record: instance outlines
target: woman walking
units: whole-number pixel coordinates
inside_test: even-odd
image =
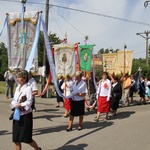
[[[146,104],[145,95],[146,90],[145,87],[145,77],[141,76],[140,79],[139,88],[139,92],[138,93],[140,96],[140,103],[139,103],[140,105],[143,99],[144,103],[145,104]]]
[[[100,113],[106,113],[106,117],[105,118],[107,121],[108,117],[108,113],[110,109],[110,105],[111,89],[111,83],[109,79],[108,78],[108,74],[107,72],[103,72],[102,76],[102,80],[99,81],[99,84],[97,92],[98,98],[98,100],[97,105],[98,103],[97,115],[95,119],[93,120],[97,122],[98,122],[100,117]]]
[[[28,82],[28,72],[24,70],[20,69],[16,74],[16,79],[19,85],[18,86],[15,92],[13,101],[11,103],[11,109],[15,108],[15,109],[19,108],[21,112],[20,120],[19,121],[15,120],[13,120],[13,129],[12,134],[13,138],[12,138],[15,145],[15,150],[21,150],[21,142],[27,143],[28,144],[34,148],[36,150],[41,150],[41,148],[39,148],[37,144],[32,138],[33,121],[32,110],[31,106],[33,101],[32,95],[32,91],[31,87],[27,84]]]
[[[73,83],[72,88],[72,92],[74,96],[73,97],[71,101],[71,113],[70,115],[68,128],[66,130],[67,132],[72,131],[72,127],[74,118],[74,116],[79,116],[79,119],[78,130],[82,130],[83,126],[82,123],[83,125],[83,117],[85,109],[85,105],[84,102],[85,96],[87,92],[87,87],[86,83],[82,80],[82,73],[81,71],[77,71],[76,73],[74,85]]]
[[[70,75],[68,75],[67,74],[66,79],[61,87],[61,88],[64,92],[64,96],[68,96],[72,93],[71,92],[73,81]],[[70,109],[71,99],[70,98],[66,98],[65,100],[64,98],[64,106],[65,110],[66,110],[64,115],[62,116],[66,117],[69,116]]]
[[[116,116],[117,109],[119,108],[119,102],[122,96],[122,88],[120,83],[118,77],[114,76],[112,76],[112,81],[113,85],[112,83],[111,97],[111,102],[110,100],[111,104],[111,108],[113,112],[113,116]]]

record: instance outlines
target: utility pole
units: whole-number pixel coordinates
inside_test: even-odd
[[[145,39],[146,39],[146,65],[148,66],[148,62],[149,62],[149,48],[148,48],[148,40],[150,37],[149,37],[150,31],[146,31],[142,33],[136,33],[136,35],[139,35]],[[143,34],[145,34],[143,35]],[[145,36],[144,36],[145,35]]]
[[[47,31],[48,33],[48,26],[49,12],[49,0],[46,0],[46,4],[45,17],[45,22]],[[46,73],[46,46],[44,46],[43,57],[43,67],[45,67],[44,70]],[[42,92],[46,84],[46,74],[42,79]],[[45,98],[46,96],[46,94],[45,94],[41,97]]]
[[[124,75],[126,72],[126,52],[127,46],[124,42]]]

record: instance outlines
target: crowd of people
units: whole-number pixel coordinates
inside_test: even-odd
[[[133,100],[134,93],[138,93],[140,98],[138,102],[135,102],[139,105],[142,104],[146,104],[149,99],[150,101],[150,80],[141,76],[138,84],[135,80],[133,75],[129,76],[128,74],[125,74],[120,78],[114,75],[111,75],[106,72],[103,72],[101,80],[99,82],[93,75],[91,71],[90,77],[85,78],[83,74],[81,71],[82,75],[81,81],[84,81],[86,90],[87,92],[83,93],[84,97],[84,104],[87,108],[88,112],[89,111],[95,108],[97,109],[97,114],[95,118],[94,117],[94,121],[98,122],[100,117],[101,112],[102,113],[106,113],[106,115],[105,119],[107,120],[108,118],[108,114],[110,111],[112,115],[115,116],[117,115],[117,110],[121,104],[121,107],[129,106],[134,103],[134,98]],[[64,95],[64,96],[68,96],[72,93],[74,89],[74,84],[77,82],[76,75],[74,79],[67,75],[66,79],[61,76],[58,80],[59,88]],[[74,102],[73,98],[68,99],[64,99],[57,94],[57,102],[58,102],[60,98],[66,110],[64,114],[64,118],[65,117],[69,116],[74,108],[72,105],[73,101]],[[86,101],[87,97],[89,97],[89,102]],[[71,124],[70,126],[69,124],[69,129],[72,128]],[[55,106],[59,108],[60,105]],[[96,85],[95,87],[95,83],[96,81]],[[77,110],[80,111],[80,109]],[[69,131],[71,130],[66,130]]]
[[[79,122],[77,127],[78,131],[83,129],[83,122],[85,111],[85,105],[88,111],[92,111],[93,109],[97,109],[97,113],[94,119],[95,123],[99,121],[101,113],[106,113],[105,120],[107,120],[109,116],[109,112],[115,117],[117,114],[117,110],[122,99],[122,107],[127,106],[133,103],[133,96],[136,91],[137,93],[137,86],[138,88],[138,93],[140,97],[139,104],[147,104],[146,100],[150,100],[150,80],[145,78],[141,75],[138,86],[132,75],[130,76],[127,74],[123,75],[120,79],[117,76],[108,74],[107,72],[103,72],[100,80],[99,81],[94,77],[92,71],[89,77],[84,77],[84,73],[81,71],[76,71],[74,78],[67,74],[66,79],[62,76],[58,78],[58,82],[59,90],[63,93],[64,97],[62,97],[57,93],[57,103],[56,108],[60,107],[60,103],[62,102],[65,109],[63,117],[69,117],[68,127],[66,129],[67,133],[68,132],[72,131],[73,121],[74,121],[74,117],[79,116]],[[6,72],[4,76],[6,80],[6,97],[9,98],[8,91],[11,86],[8,86],[8,83],[16,81],[18,84],[14,94],[11,88],[11,95],[10,95],[13,99],[11,103],[11,109],[15,111],[18,107],[20,111],[20,116],[19,120],[15,120],[12,115],[13,123],[13,141],[15,144],[15,150],[21,150],[21,142],[27,143],[31,145],[35,150],[42,150],[32,138],[33,119],[32,112],[34,110],[36,110],[35,103],[35,97],[38,93],[38,90],[36,82],[32,76],[32,73],[26,71],[22,69],[18,69],[15,73],[15,78],[11,75],[10,71]]]

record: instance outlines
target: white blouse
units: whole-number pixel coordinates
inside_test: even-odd
[[[97,94],[100,96],[107,97],[107,100],[109,100],[111,96],[111,81],[107,79],[104,81],[105,80],[100,80],[99,85],[97,90]]]
[[[79,101],[84,99],[86,97],[84,96],[80,97],[82,96],[78,96],[75,94],[80,93],[87,93],[87,86],[85,81],[81,80],[78,84],[79,85],[75,84],[78,82],[76,80],[72,86],[72,91],[73,95],[74,95],[72,99],[75,101]]]
[[[61,87],[62,90],[64,90],[64,96],[69,96],[71,93],[73,82],[73,80],[69,80],[69,81],[64,82]]]
[[[22,97],[25,96],[26,96],[27,100],[26,101],[21,103],[21,107],[22,105],[27,112],[25,112],[21,111],[21,115],[23,115],[27,113],[32,112],[31,106],[33,101],[32,92],[32,90],[30,86],[27,85],[29,84],[26,84],[22,86],[19,92],[20,85],[17,87],[14,95],[13,101],[12,101],[10,106],[11,108],[12,109],[17,107],[17,103],[18,103],[20,102]]]
[[[37,91],[38,89],[37,84],[34,78],[33,77],[29,79],[28,84],[30,87],[31,85],[32,91]]]

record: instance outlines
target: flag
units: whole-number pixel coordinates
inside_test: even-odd
[[[79,45],[79,52],[80,62],[80,66],[81,70],[86,71],[90,71],[91,69],[91,64],[92,56],[93,46],[95,45]]]
[[[8,68],[12,70],[13,70],[16,68],[21,68],[25,69],[27,61],[28,61],[35,37],[36,32],[36,28],[39,16],[38,12],[25,12],[24,17],[24,29],[22,28],[21,23],[21,13],[9,13],[8,18],[8,33],[9,37],[8,56]],[[36,55],[34,57],[32,64],[32,69],[34,65],[34,70],[37,71],[38,69],[38,57],[37,52]]]
[[[138,91],[140,83],[140,71],[138,71],[134,76],[135,83],[134,86],[134,92],[136,93]]]
[[[75,50],[73,45],[65,44],[60,44],[52,46],[54,47],[54,57],[56,69],[56,73],[59,78],[59,76],[63,76],[65,77],[67,75],[73,76],[75,74],[76,68],[75,54]]]

